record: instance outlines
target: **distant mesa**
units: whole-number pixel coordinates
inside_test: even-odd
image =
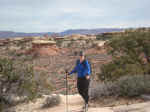
[[[124,30],[120,28],[99,28],[97,29],[77,29],[73,30],[69,29],[71,30],[67,30],[65,31],[60,33],[61,36],[69,35],[76,34],[89,35],[87,34],[91,35],[94,34],[94,35],[106,32],[112,32],[116,31],[116,32]]]
[[[51,35],[53,32],[37,33],[28,33],[20,32],[6,31],[0,31],[0,38],[8,38],[21,37],[31,37],[42,36],[46,34]]]

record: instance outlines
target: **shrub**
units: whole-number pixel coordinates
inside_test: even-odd
[[[97,99],[101,97],[110,96],[115,96],[120,97],[118,96],[127,97],[134,97],[139,96],[143,94],[150,93],[150,76],[148,75],[128,75],[123,77],[122,77],[117,80],[118,81],[113,82],[109,82],[97,84],[95,87],[91,88],[90,92],[90,96],[94,99]]]
[[[119,58],[115,60],[112,60],[114,61],[104,65],[103,64],[101,68],[101,72],[102,73],[98,74],[98,76],[100,80],[115,81],[123,76],[129,75],[132,74],[138,75],[136,74],[142,74],[140,75],[147,73],[149,70],[150,64],[144,65],[142,66],[141,64],[132,62],[128,62],[131,61],[127,59],[129,58],[125,58],[121,57],[122,58]]]
[[[52,95],[48,97],[47,97],[42,107],[43,108],[47,108],[51,107],[56,106],[59,104],[60,104],[60,96],[58,95]]]
[[[56,45],[60,47],[61,47],[61,46],[63,42],[63,40],[56,40]]]
[[[108,83],[100,83],[95,85],[94,87],[90,88],[89,93],[89,94],[91,98],[91,99],[95,99],[93,100],[98,99],[102,97],[114,95],[115,86],[114,83],[110,82],[106,82]]]
[[[54,89],[52,85],[51,78],[49,75],[50,74],[48,74],[43,71],[41,71],[37,70],[39,71],[35,71],[36,77],[35,76],[36,82],[36,83],[38,86],[38,93],[41,95],[46,94],[50,94],[53,89]]]
[[[128,97],[140,96],[141,94],[145,94],[150,92],[150,83],[149,79],[150,81],[150,76],[148,75],[132,75],[134,76],[129,76],[121,77],[116,83],[117,87],[118,85],[117,90],[119,94],[117,95],[122,96],[130,96]]]
[[[21,97],[26,96],[26,100],[31,100],[39,96],[40,95],[39,90],[40,89],[38,83],[35,79],[35,75],[33,70],[33,66],[28,64],[24,64],[21,60],[17,61],[18,60],[13,60],[5,58],[3,59],[0,58],[0,106],[2,109],[2,105],[7,105],[7,104],[11,105],[9,106],[14,105],[12,99],[9,98],[9,96],[13,96],[12,95]]]
[[[0,75],[0,88],[1,86],[0,91],[1,91],[0,96],[2,96],[10,93],[20,95],[24,95],[24,91],[25,91],[29,94],[30,92],[30,95],[28,96],[35,94],[36,94],[36,84],[34,79],[33,66],[31,65],[26,65],[19,62],[15,63],[15,62],[9,59],[5,59],[7,58],[3,59],[0,59],[0,64],[2,68]]]

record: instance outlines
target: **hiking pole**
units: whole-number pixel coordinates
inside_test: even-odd
[[[68,75],[67,77],[68,73],[68,70],[67,69],[65,70],[66,74],[66,112],[68,112]]]
[[[0,63],[0,72],[3,72],[3,67]]]

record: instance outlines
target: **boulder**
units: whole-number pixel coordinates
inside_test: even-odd
[[[62,40],[66,38],[64,37],[56,37],[53,39],[58,40]]]
[[[95,47],[100,48],[102,48],[105,44],[106,41],[95,41],[94,43]]]

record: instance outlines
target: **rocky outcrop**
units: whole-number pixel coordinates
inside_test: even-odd
[[[32,42],[32,48],[35,48],[33,49],[38,48],[44,47],[55,46],[56,44],[56,42],[55,41],[51,41],[41,40],[35,40],[33,41]]]
[[[74,40],[83,40],[96,39],[96,36],[92,35],[85,35],[76,34],[72,35],[66,36],[67,39]]]
[[[8,44],[9,44],[9,39],[0,39],[0,46],[4,46]]]
[[[57,54],[59,50],[60,49],[56,46],[56,42],[55,41],[41,40],[35,40],[33,41],[32,42],[32,52],[33,52],[39,55],[57,55]]]

